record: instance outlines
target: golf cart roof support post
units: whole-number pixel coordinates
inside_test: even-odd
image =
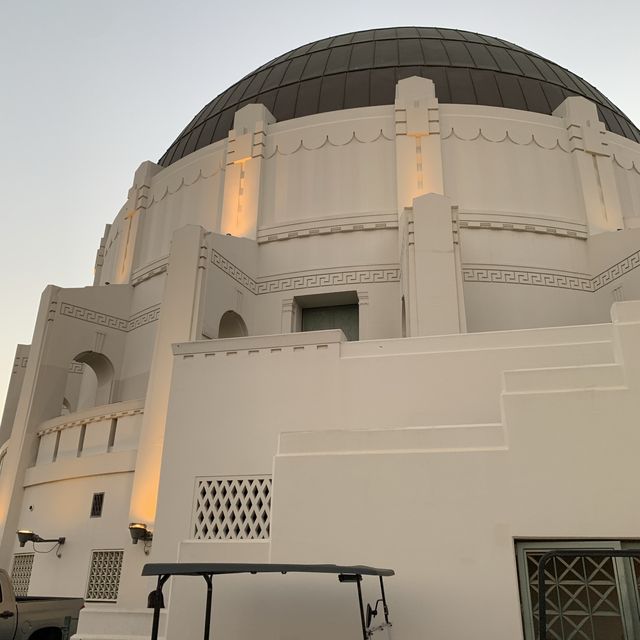
[[[361,575],[356,575],[357,594],[358,594],[359,607],[363,640],[367,640],[369,636],[368,633],[365,618],[364,608],[363,601],[361,585],[362,577]]]
[[[151,640],[158,640],[159,623],[160,613],[160,608],[162,600],[162,591],[164,583],[169,579],[170,575],[158,575],[156,590],[156,597],[154,600],[154,607],[152,627]]]
[[[203,577],[206,583],[207,587],[206,606],[205,611],[204,632],[203,636],[204,640],[210,640],[210,634],[211,614],[212,606],[213,584],[212,574],[203,574]]]
[[[380,590],[383,606],[383,610],[386,624],[390,624],[389,617],[389,610],[387,605],[385,592],[384,588],[383,577],[379,575]]]

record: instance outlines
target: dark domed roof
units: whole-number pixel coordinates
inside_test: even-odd
[[[433,79],[441,103],[472,104],[511,108],[549,114],[568,96],[579,95],[595,102],[608,130],[640,143],[640,130],[600,92],[578,76],[550,61],[509,42],[493,37],[465,31],[440,28],[403,27],[354,32],[306,44],[267,63],[246,76],[207,104],[183,131],[158,162],[163,166],[167,166],[196,150],[226,137],[233,123],[234,112],[250,103],[263,103],[278,121],[335,110],[394,103],[396,82],[400,79],[415,75]]]

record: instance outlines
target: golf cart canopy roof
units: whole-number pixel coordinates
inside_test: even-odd
[[[386,577],[396,575],[392,569],[378,568],[361,565],[305,564],[241,563],[149,563],[143,566],[142,576],[179,575],[191,576],[239,574],[244,573],[256,574],[261,573],[280,573],[284,574],[289,572],[308,573],[340,574],[380,576]]]

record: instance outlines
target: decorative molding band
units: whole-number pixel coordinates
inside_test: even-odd
[[[136,313],[129,320],[127,330],[129,332],[158,320],[160,316],[161,304],[157,304],[153,306]]]
[[[228,260],[221,254],[214,250],[212,250],[211,263],[248,290],[254,294],[258,294],[258,284],[254,279]]]
[[[612,153],[613,160],[619,167],[627,171],[633,171],[639,175],[640,175],[640,160],[634,160],[630,158],[626,158],[620,154]]]
[[[331,220],[321,219],[262,228],[258,232],[257,240],[259,244],[276,241],[280,241],[313,236],[347,232],[391,229],[398,228],[398,220],[396,212],[389,214],[375,214],[364,216],[347,216]]]
[[[141,203],[139,208],[142,210],[147,210],[167,197],[174,195],[184,188],[192,186],[201,180],[207,180],[212,178],[225,171],[225,165],[221,156],[216,159],[213,167],[210,172],[200,169],[195,174],[190,176],[186,175],[171,176],[175,178],[175,182],[171,183],[167,182],[164,186],[160,186],[154,185],[153,191],[149,197],[149,203]],[[188,167],[183,170],[186,172]]]
[[[535,233],[540,234],[547,234],[584,240],[588,239],[588,233],[586,225],[550,218],[544,218],[514,214],[504,214],[485,212],[460,211],[458,219],[459,228],[478,229],[504,230]]]
[[[280,277],[267,277],[255,280],[219,253],[213,249],[211,259],[214,265],[248,290],[256,295],[330,286],[353,285],[372,283],[400,282],[400,270],[399,265],[369,265],[365,268],[360,268],[349,270],[328,270],[317,272],[302,272],[290,274]]]
[[[124,319],[114,316],[65,302],[61,302],[59,306],[59,315],[66,316],[94,324],[121,331],[127,331],[128,321]]]
[[[468,282],[477,282],[524,285],[542,286],[592,292],[591,279],[587,276],[575,273],[568,273],[537,270],[525,268],[500,266],[463,265],[463,281]]]
[[[136,270],[132,274],[131,285],[135,287],[141,283],[150,279],[167,271],[168,267],[168,256],[164,256],[161,258],[157,259],[141,268]]]
[[[609,134],[609,148],[611,151],[611,156],[615,164],[628,171],[634,171],[640,175],[640,145],[620,136]]]
[[[160,305],[154,305],[135,314],[128,320],[86,308],[70,304],[62,301],[59,308],[60,315],[69,317],[124,332],[128,332],[158,320],[160,313]]]
[[[42,429],[35,434],[39,437],[52,433],[65,430],[73,427],[86,425],[91,423],[104,421],[142,414],[144,413],[144,407],[132,409],[117,411],[99,415],[78,419],[74,419],[64,422]]]
[[[639,267],[640,267],[640,249],[617,263],[601,272],[592,278],[592,282],[593,290],[596,291]]]
[[[264,158],[268,160],[276,155],[287,156],[292,155],[301,150],[312,151],[318,150],[324,147],[342,147],[353,143],[368,144],[383,140],[392,142],[396,139],[391,131],[385,131],[383,127],[377,126],[368,132],[351,130],[347,131],[331,131],[327,134],[325,129],[319,132],[307,131],[304,137],[298,136],[294,137],[282,135],[268,136],[267,141],[267,151]]]
[[[69,366],[67,370],[68,374],[83,374],[84,370],[84,364],[80,362],[72,361]]]
[[[476,282],[541,286],[568,289],[592,293],[597,291],[628,273],[640,267],[640,249],[593,277],[582,273],[532,269],[525,267],[463,264],[463,281],[468,282]]]
[[[447,140],[452,137],[462,141],[473,141],[481,139],[491,143],[500,143],[508,141],[519,146],[527,146],[534,144],[543,149],[548,150],[558,149],[567,153],[572,151],[568,138],[566,129],[550,130],[546,131],[538,128],[534,130],[522,128],[518,130],[517,128],[509,129],[503,126],[490,125],[480,126],[463,123],[447,124],[442,127],[442,139]]]

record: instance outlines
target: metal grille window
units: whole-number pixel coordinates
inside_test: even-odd
[[[22,553],[14,555],[11,573],[11,577],[14,589],[15,595],[19,597],[26,597],[28,593],[34,557],[34,553]]]
[[[559,556],[550,559],[545,566],[547,622],[547,637],[551,640],[610,640],[614,638],[629,640],[639,637],[638,618],[640,563],[635,559],[617,559],[606,557],[583,557]],[[550,543],[518,543],[517,550],[523,620],[526,640],[535,640],[539,634],[538,570],[540,559],[546,551],[553,549],[587,548],[620,549],[621,543],[596,541],[574,542],[561,541]]]
[[[117,601],[119,585],[121,575],[123,556],[123,550],[97,550],[92,552],[86,596],[86,601],[102,601],[113,602]]]
[[[240,540],[249,539],[268,539],[270,535],[270,508],[272,480],[270,476],[259,477],[199,478],[197,482],[193,526],[194,539]]]
[[[101,517],[102,513],[104,498],[105,493],[101,492],[102,493],[94,493],[92,500],[90,517],[94,518]]]

